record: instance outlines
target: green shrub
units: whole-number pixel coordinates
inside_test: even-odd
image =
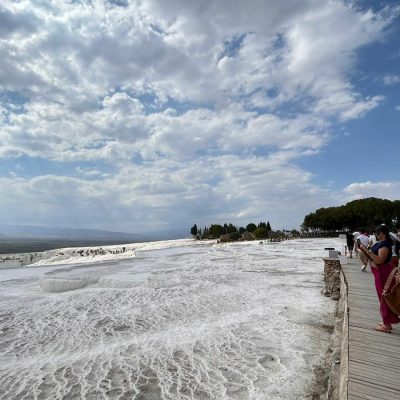
[[[256,229],[255,230],[253,233],[256,239],[264,239],[268,237],[268,231],[267,229],[263,227],[260,227]]]
[[[230,235],[230,240],[235,241],[236,241],[242,238],[242,235],[238,232],[232,232]]]
[[[257,228],[257,226],[253,223],[249,223],[246,227],[246,229],[248,232],[252,232],[253,233]]]

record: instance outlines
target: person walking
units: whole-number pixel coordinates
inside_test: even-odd
[[[368,248],[370,243],[370,239],[367,232],[365,232],[356,237],[356,244],[359,249],[361,244],[362,244],[367,248]],[[362,252],[360,252],[360,256],[359,257],[361,264],[361,271],[365,272],[369,261],[369,257],[367,256]]]
[[[354,247],[354,240],[355,240],[353,235],[348,231],[346,233],[346,240],[347,248],[349,253],[349,257],[352,258],[352,254]]]
[[[390,310],[383,297],[382,293],[386,282],[393,268],[391,264],[392,252],[392,242],[388,228],[382,224],[376,231],[377,241],[370,250],[363,244],[360,245],[360,249],[371,261],[371,269],[374,275],[375,285],[379,301],[380,301],[380,310],[382,318],[382,322],[377,325],[374,329],[380,332],[391,333],[392,329],[392,324],[400,323],[400,318]]]
[[[358,231],[354,231],[356,232],[353,232],[354,243],[355,243],[354,248],[354,252],[356,259],[358,256],[358,246],[356,242],[356,238],[362,233]]]

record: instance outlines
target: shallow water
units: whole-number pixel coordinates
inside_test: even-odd
[[[233,244],[217,244],[164,242],[159,250],[153,245],[136,252],[136,258],[109,260],[103,263],[16,267],[0,270],[0,399],[247,399],[303,399],[312,383],[312,370],[320,364],[328,345],[330,334],[325,328],[332,323],[335,303],[321,295],[324,247],[341,247],[337,239],[291,240],[276,244],[252,242]]]

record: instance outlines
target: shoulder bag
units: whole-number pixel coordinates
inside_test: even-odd
[[[382,291],[383,298],[391,311],[397,315],[400,315],[400,268],[394,268],[387,279],[383,292]],[[393,280],[394,284],[392,285]]]

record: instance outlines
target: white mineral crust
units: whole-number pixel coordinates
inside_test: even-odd
[[[327,349],[331,334],[323,327],[332,323],[335,302],[321,295],[324,247],[341,247],[338,239],[304,239],[275,243],[246,242],[233,244],[218,244],[186,240],[126,245],[126,253],[84,256],[77,255],[67,248],[57,260],[57,251],[45,252],[34,265],[2,267],[0,271],[0,399],[175,399],[303,399],[312,383],[313,368],[319,365]]]

